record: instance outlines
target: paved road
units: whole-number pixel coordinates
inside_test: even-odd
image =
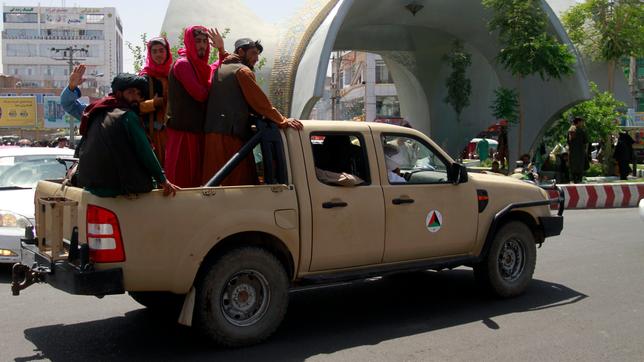
[[[535,279],[523,297],[498,301],[476,291],[471,272],[465,269],[439,273],[430,272],[387,278],[348,287],[337,287],[292,294],[288,316],[276,334],[264,344],[245,349],[227,350],[210,346],[190,329],[152,315],[126,296],[110,296],[100,300],[93,297],[73,297],[43,285],[32,286],[19,297],[10,296],[7,270],[0,272],[0,326],[0,361],[26,361],[46,359],[57,361],[89,360],[281,360],[347,361],[460,360],[528,361],[575,360],[602,361],[644,361],[644,223],[639,220],[636,209],[568,211],[564,235],[549,240],[540,250]]]

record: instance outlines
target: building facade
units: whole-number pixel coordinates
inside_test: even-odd
[[[123,71],[123,30],[121,21],[115,8],[51,7],[29,7],[3,6],[2,54],[3,74],[20,78],[19,88],[63,88],[67,83],[71,66],[69,62],[77,63],[81,62],[87,65],[85,88],[95,88],[97,92],[107,92],[113,76]]]

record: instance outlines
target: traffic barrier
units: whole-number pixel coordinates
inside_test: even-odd
[[[644,199],[644,183],[617,183],[615,184],[575,184],[557,185],[564,190],[565,198],[565,209],[571,209],[617,208],[636,207],[640,199]],[[553,190],[547,190],[551,198],[558,197],[558,192]],[[557,209],[559,205],[552,205],[551,209]]]

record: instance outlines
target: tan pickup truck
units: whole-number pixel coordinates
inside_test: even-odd
[[[230,346],[248,345],[264,340],[279,326],[286,312],[291,289],[356,280],[400,272],[443,269],[462,266],[473,267],[476,278],[494,294],[507,298],[522,293],[531,280],[536,262],[536,247],[547,237],[560,234],[563,227],[563,198],[548,199],[547,193],[538,186],[499,175],[470,174],[425,135],[412,129],[377,123],[326,121],[305,121],[303,131],[282,131],[260,124],[256,134],[205,187],[181,190],[175,197],[163,197],[161,192],[104,199],[62,182],[40,181],[36,194],[36,236],[28,229],[22,245],[22,263],[14,266],[12,288],[14,295],[35,282],[45,282],[70,294],[102,296],[127,292],[146,307],[176,312],[180,323],[194,326],[218,343]],[[243,156],[255,157],[260,185],[225,187],[218,186]],[[559,214],[552,214],[550,205],[559,204]]]

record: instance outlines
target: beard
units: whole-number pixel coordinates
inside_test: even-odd
[[[250,68],[251,71],[254,71],[254,66],[252,65],[247,57],[244,57],[242,60],[242,64],[243,64],[249,68]]]

